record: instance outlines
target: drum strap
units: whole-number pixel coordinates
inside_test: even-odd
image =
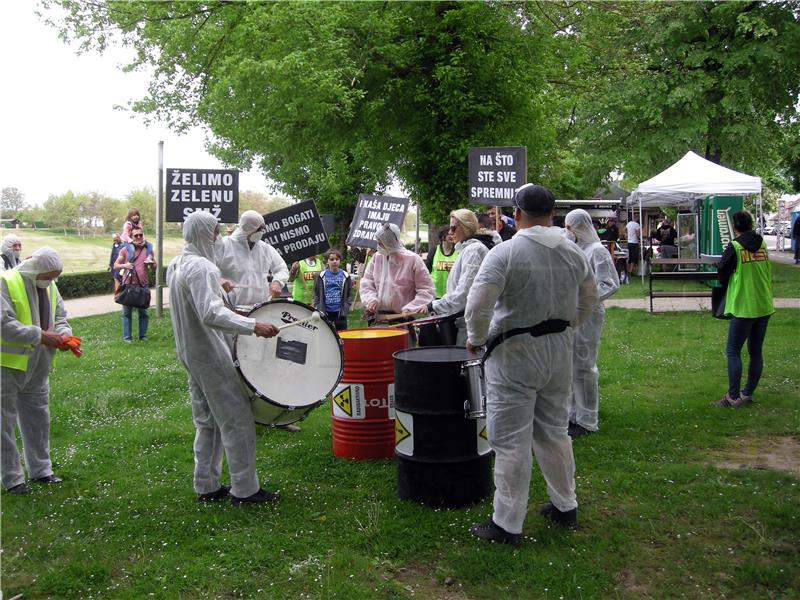
[[[539,323],[531,327],[525,328],[516,328],[500,334],[495,337],[488,343],[486,351],[481,359],[485,363],[492,351],[500,344],[506,340],[517,335],[526,334],[536,337],[554,333],[559,333],[565,331],[570,324],[567,320],[551,319]]]

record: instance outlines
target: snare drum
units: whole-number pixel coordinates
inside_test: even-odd
[[[286,328],[273,338],[240,335],[235,338],[233,357],[243,385],[250,398],[255,422],[267,426],[282,426],[304,419],[312,409],[323,403],[326,396],[332,392],[342,378],[343,362],[342,344],[334,326],[320,313],[320,319]],[[248,316],[259,321],[279,326],[309,318],[317,311],[308,305],[288,299],[276,299],[252,308]]]
[[[472,419],[480,419],[486,417],[486,383],[484,371],[484,362],[483,358],[480,358],[466,361],[461,364],[461,375],[465,378],[467,399],[464,402],[465,418]]]
[[[457,328],[455,324],[455,315],[446,315],[442,316],[435,316],[416,320],[408,324],[417,330],[417,344],[419,347],[442,346],[455,346],[457,341]]]

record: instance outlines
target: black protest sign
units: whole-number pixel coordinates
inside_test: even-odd
[[[512,206],[515,190],[527,183],[527,154],[526,147],[482,147],[469,149],[469,199],[471,203],[476,204],[500,206]]]
[[[395,224],[402,229],[408,204],[408,198],[400,198],[385,196],[377,196],[365,194],[359,194],[357,203],[347,240],[347,244],[352,247],[363,247],[377,249],[375,234],[387,222]]]
[[[210,212],[222,223],[234,223],[238,221],[239,177],[239,170],[203,169],[167,169],[166,194],[166,222],[183,222],[187,216],[193,212],[200,211]]]
[[[320,217],[322,221],[324,229],[326,233],[329,237],[335,232],[335,219],[333,214],[321,214]]]
[[[305,201],[283,209],[264,215],[266,230],[263,240],[275,248],[286,262],[289,263],[320,254],[330,248],[329,242],[314,201]]]

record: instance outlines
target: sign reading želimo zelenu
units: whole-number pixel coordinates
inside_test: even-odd
[[[527,183],[527,152],[525,147],[478,147],[469,149],[469,199],[471,203],[476,204],[500,206],[512,206],[515,190]]]
[[[211,212],[221,223],[233,223],[238,222],[239,170],[203,169],[174,169],[166,169],[167,178],[166,185],[166,222],[183,222],[191,212],[201,211]]]

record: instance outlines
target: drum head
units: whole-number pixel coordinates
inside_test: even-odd
[[[333,325],[320,314],[320,319],[284,329],[274,338],[239,335],[234,344],[234,361],[242,379],[249,389],[273,403],[286,408],[308,406],[317,403],[334,389],[342,376],[343,356],[341,342]],[[313,315],[315,311],[307,305],[287,299],[279,299],[255,307],[248,316],[259,321],[279,326],[305,319]]]

